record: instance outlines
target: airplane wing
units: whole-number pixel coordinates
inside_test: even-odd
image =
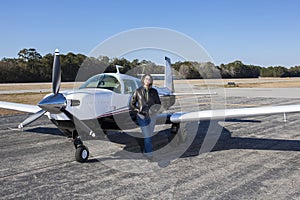
[[[240,118],[256,116],[260,116],[276,114],[287,113],[295,113],[300,112],[300,105],[287,105],[283,106],[272,106],[258,107],[246,108],[215,110],[206,110],[202,111],[186,112],[177,112],[173,113],[170,117],[170,121],[173,123],[189,122],[193,121],[206,120],[218,120],[234,118]]]
[[[206,92],[204,92],[200,93],[202,92],[196,93],[197,92],[189,93],[177,93],[176,92],[172,93],[173,95],[178,96],[195,95],[217,95],[217,93],[215,92],[210,92],[212,93]]]
[[[42,109],[35,105],[23,104],[19,103],[15,103],[0,101],[0,108],[2,108],[7,109],[20,111],[30,113],[35,113],[41,110]]]

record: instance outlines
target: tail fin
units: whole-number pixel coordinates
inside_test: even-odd
[[[170,58],[166,57],[165,56],[166,63],[165,74],[165,78],[164,87],[168,88],[171,92],[174,92],[173,74],[172,73],[171,61]]]

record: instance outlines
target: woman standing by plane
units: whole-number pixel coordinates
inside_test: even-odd
[[[150,160],[148,161],[153,161],[153,155],[152,138],[155,125],[156,121],[156,115],[159,110],[161,106],[161,102],[158,93],[156,89],[152,88],[153,80],[152,76],[150,74],[146,74],[141,78],[142,86],[137,88],[133,94],[130,102],[130,106],[132,110],[137,112],[137,121],[142,130],[144,141],[144,152],[145,156]]]

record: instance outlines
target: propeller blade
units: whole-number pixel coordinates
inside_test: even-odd
[[[90,136],[94,137],[96,136],[94,132],[82,121],[68,111],[63,107],[62,109],[61,107],[61,112],[62,112],[71,120],[71,122],[72,120],[76,127],[76,129],[80,129],[81,130],[85,133],[89,134]]]
[[[61,81],[61,73],[60,58],[59,51],[57,48],[55,51],[53,67],[52,78],[52,90],[54,94],[57,94],[59,92]]]
[[[18,129],[19,127],[20,129],[26,126],[35,121],[45,114],[46,111],[42,110],[39,110],[39,111],[32,115],[31,115],[21,123],[18,125]]]

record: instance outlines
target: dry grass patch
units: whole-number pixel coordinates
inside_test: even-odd
[[[47,89],[51,89],[52,87],[52,83],[13,83],[9,84],[0,84],[0,91],[5,91],[10,90],[8,91],[17,90],[36,90],[40,89],[42,90]],[[82,83],[64,82],[65,83],[61,83],[61,88],[62,90],[71,89],[79,87]]]

